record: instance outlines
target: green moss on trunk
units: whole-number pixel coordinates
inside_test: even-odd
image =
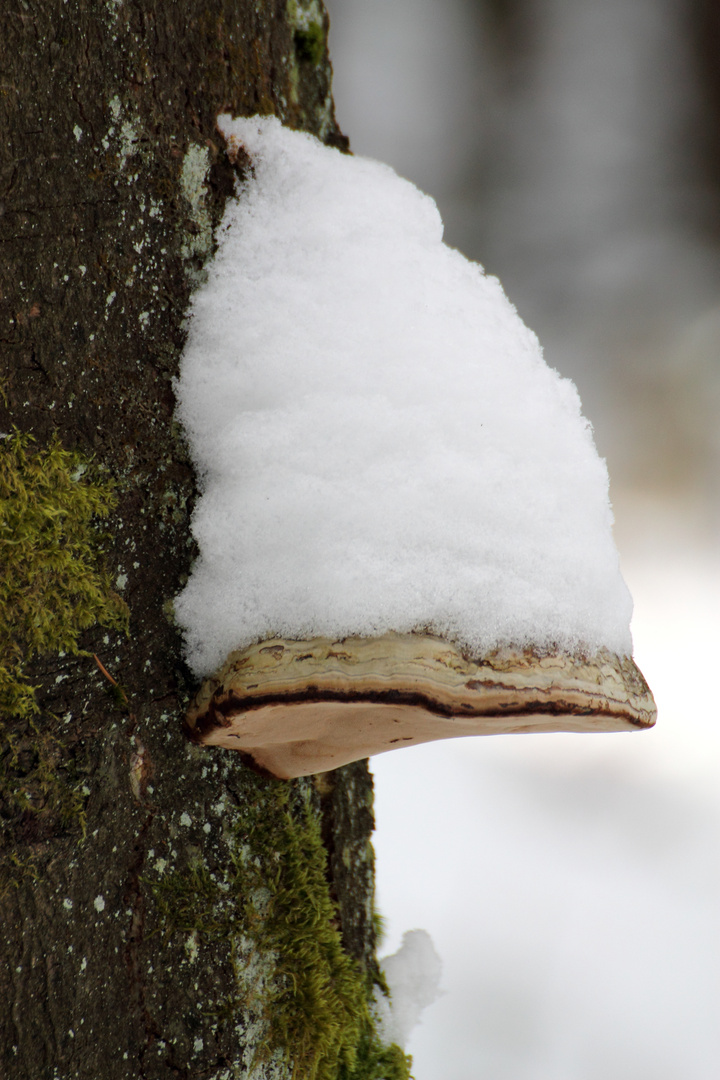
[[[95,518],[105,518],[115,501],[110,481],[100,482],[90,463],[77,453],[63,449],[56,436],[45,451],[32,449],[33,437],[16,431],[5,439],[0,454],[0,715],[28,717],[38,711],[34,690],[24,673],[25,664],[37,655],[51,653],[78,653],[80,632],[97,623],[118,629],[127,628],[128,607],[111,588],[109,578],[100,563],[102,540],[94,525]]]
[[[201,861],[184,873],[172,873],[152,887],[165,933],[186,932],[195,940],[227,936],[235,940],[237,989],[224,1010],[228,1016],[247,1009],[260,1013],[264,1034],[256,1050],[255,1066],[278,1059],[287,1065],[294,1080],[410,1080],[410,1061],[398,1046],[385,1046],[378,1035],[372,1004],[374,992],[387,992],[379,980],[343,950],[336,906],[331,899],[327,877],[327,854],[321,838],[320,818],[312,785],[307,779],[290,784],[254,778],[252,798],[240,808],[234,826],[232,866],[215,875]],[[261,962],[249,967],[244,958],[249,948]]]

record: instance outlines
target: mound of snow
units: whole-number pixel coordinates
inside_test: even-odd
[[[442,223],[434,202],[383,164],[343,154],[270,118],[223,119],[222,131],[246,147],[253,173],[228,204],[206,283],[196,292],[178,388],[178,415],[189,439],[202,490],[192,524],[201,554],[175,608],[186,635],[189,661],[199,676],[211,672],[232,649],[275,634],[293,638],[432,630],[478,653],[505,644],[630,652],[631,601],[617,564],[605,466],[598,456],[574,386],[545,365],[537,338],[524,326],[497,280],[442,243]]]

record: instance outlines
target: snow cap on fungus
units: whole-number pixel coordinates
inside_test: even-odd
[[[327,742],[319,716],[339,730],[338,694],[356,725],[379,723],[368,702],[444,720],[439,728],[400,736],[400,743],[468,733],[450,717],[513,716],[511,730],[642,726],[653,721],[652,699],[630,659],[630,601],[614,547],[607,477],[573,385],[546,366],[536,337],[525,327],[495,279],[442,243],[442,224],[434,203],[386,166],[331,149],[270,117],[218,121],[233,155],[241,145],[251,164],[235,200],[229,200],[206,284],[196,291],[178,388],[178,415],[187,433],[203,490],[192,523],[201,553],[175,609],[186,636],[189,662],[199,676],[209,675],[233,654],[188,721],[194,739],[220,742],[220,729],[263,768],[290,774],[299,765],[262,760],[253,721],[272,716],[273,741],[297,725],[292,741]],[[469,683],[506,684],[513,699],[482,707]],[[308,756],[305,771],[342,764],[334,750]],[[378,752],[377,740],[361,738],[353,756]],[[465,689],[446,686],[445,674],[462,669]],[[280,697],[295,710],[279,719]],[[309,664],[305,684],[293,678]],[[268,656],[279,661],[271,677]]]

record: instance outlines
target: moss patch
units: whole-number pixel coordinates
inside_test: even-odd
[[[29,717],[38,711],[35,690],[24,673],[25,664],[36,655],[56,652],[79,653],[79,634],[96,623],[115,628],[127,627],[128,611],[124,601],[112,591],[107,573],[99,566],[100,539],[93,520],[106,517],[115,500],[110,483],[100,482],[92,466],[79,453],[63,449],[56,437],[46,450],[34,450],[32,437],[17,431],[3,441],[0,451],[0,715]]]
[[[299,60],[308,62],[316,66],[320,63],[323,58],[325,49],[325,34],[322,25],[317,22],[310,22],[306,28],[298,28],[294,34],[294,45],[296,54]]]
[[[336,909],[330,897],[318,809],[310,782],[284,783],[257,779],[250,784],[251,798],[239,811],[232,840],[233,866],[218,877],[200,864],[183,873],[172,873],[152,887],[165,931],[196,932],[201,939],[235,938],[237,997],[229,1003],[228,1012],[260,1008],[265,1035],[256,1053],[255,1064],[280,1059],[287,1065],[293,1080],[410,1080],[410,1060],[398,1046],[384,1046],[378,1035],[371,1002],[376,985],[382,986],[343,950]],[[251,974],[243,960],[243,945],[251,943],[254,954],[268,959],[273,969],[270,979],[264,971]]]
[[[23,721],[12,731],[4,725],[0,725],[0,816],[4,823],[19,816],[36,815],[42,812],[58,821],[63,828],[74,822],[79,824],[83,834],[85,830],[85,804],[88,790],[78,772],[75,761],[64,754],[64,746],[52,729],[52,725],[44,724],[38,717],[32,716]]]

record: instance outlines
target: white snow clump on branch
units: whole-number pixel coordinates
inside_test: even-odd
[[[192,524],[200,552],[188,584],[175,603],[192,667],[199,676],[213,671],[232,650],[273,635],[302,639],[424,630],[447,636],[477,654],[505,645],[631,653],[631,600],[618,568],[605,464],[599,459],[573,384],[545,365],[537,338],[522,322],[495,278],[442,242],[443,225],[434,202],[383,164],[342,153],[271,118],[221,119],[221,131],[244,147],[252,163],[251,175],[228,203],[206,282],[193,296],[190,327],[178,385],[178,416],[187,434],[202,488]]]

